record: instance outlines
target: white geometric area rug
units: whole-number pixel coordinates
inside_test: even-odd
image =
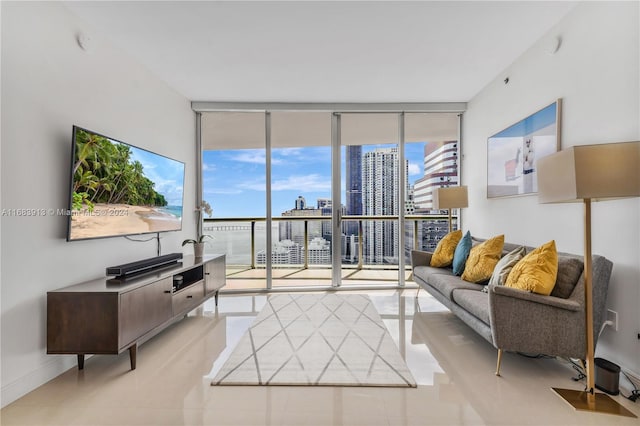
[[[211,385],[291,385],[416,387],[416,383],[369,297],[365,295],[309,294],[296,293],[272,295],[213,380]]]

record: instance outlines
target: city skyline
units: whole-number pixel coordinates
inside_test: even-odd
[[[457,184],[457,141],[438,143],[410,143],[405,145],[405,164],[400,168],[398,144],[360,145],[343,147],[341,154],[341,201],[334,204],[331,200],[331,153],[329,147],[274,149],[272,155],[272,217],[307,216],[325,216],[330,219],[332,206],[341,209],[343,215],[397,215],[402,211],[415,212],[413,184],[420,183],[419,193],[429,196],[432,186],[439,186],[443,174],[452,177],[443,181]],[[401,230],[397,222],[378,220],[364,221],[361,235],[356,222],[343,221],[341,235],[333,235],[331,221],[284,221],[273,222],[271,260],[272,264],[330,264],[332,249],[340,245],[342,262],[351,264],[363,261],[368,264],[397,264],[399,256],[407,254],[407,241],[411,242],[414,238],[408,228]],[[263,149],[204,152],[203,170],[205,182],[218,182],[223,191],[208,191],[209,187],[204,186],[205,200],[213,205],[214,217],[264,217],[258,209],[264,210],[266,163]],[[417,227],[419,247],[428,248],[441,237],[441,228],[434,222],[421,220]],[[406,201],[403,207],[398,204],[400,169],[406,178]],[[225,214],[206,194],[216,197],[230,210],[239,202],[244,209]],[[256,252],[257,264],[265,264],[268,251],[261,242]],[[309,179],[300,178],[304,175],[326,180],[317,186],[308,186]],[[401,231],[406,236],[405,246],[401,248],[398,244]],[[264,238],[266,234],[264,230],[255,235]],[[229,238],[222,238],[228,247]],[[251,212],[242,216],[240,211]],[[224,232],[224,225],[217,233]]]
[[[266,158],[264,149],[203,151],[203,199],[211,205],[214,218],[233,217],[266,217],[266,189],[265,170]],[[295,208],[295,200],[302,195],[309,204],[315,204],[317,199],[331,199],[331,154],[330,147],[304,147],[302,148],[273,148],[271,157],[272,171],[272,215],[279,216],[285,211]],[[423,176],[424,142],[405,143],[405,158],[408,162],[408,173],[410,186]],[[341,199],[339,204],[346,205],[346,146],[341,149]],[[362,155],[378,148],[398,147],[396,143],[383,145],[362,145]]]

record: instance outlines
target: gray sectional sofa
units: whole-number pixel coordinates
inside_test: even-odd
[[[498,349],[497,376],[499,374],[502,351],[508,351],[574,358],[584,360],[586,356],[586,335],[583,257],[565,253],[558,253],[558,277],[553,291],[549,297],[503,286],[489,286],[483,292],[484,285],[463,281],[459,276],[455,276],[450,268],[435,268],[430,266],[431,252],[413,250],[411,256],[414,281],[447,307],[463,321]],[[606,298],[613,263],[601,256],[593,256],[593,289],[594,341],[597,342],[599,331],[606,317]],[[504,243],[503,255],[521,246],[516,244]],[[525,247],[528,253],[534,247]],[[474,238],[474,243],[482,241]]]

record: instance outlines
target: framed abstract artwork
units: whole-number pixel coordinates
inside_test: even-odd
[[[492,198],[533,194],[537,193],[537,169],[536,164],[538,159],[558,151],[560,147],[561,111],[562,100],[558,98],[556,101],[507,128],[489,137],[487,147],[487,198]]]

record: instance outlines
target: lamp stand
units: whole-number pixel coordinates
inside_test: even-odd
[[[586,340],[587,345],[586,352],[586,371],[587,385],[585,391],[579,391],[570,389],[552,388],[556,393],[577,410],[612,414],[636,418],[636,416],[613,399],[609,395],[595,392],[594,347],[593,312],[592,285],[592,261],[591,238],[591,199],[585,197],[584,202],[584,282],[585,302]]]
[[[452,210],[450,207],[448,210],[448,232],[451,232],[452,230]]]

